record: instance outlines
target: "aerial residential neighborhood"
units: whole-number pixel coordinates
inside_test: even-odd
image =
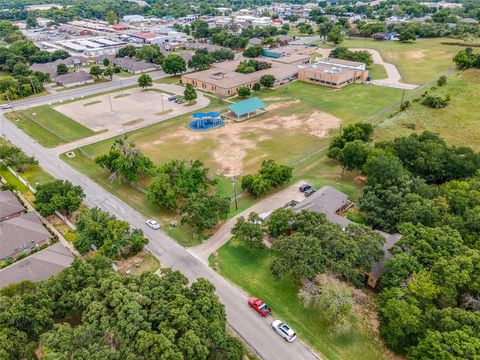
[[[293,360],[472,360],[480,358],[480,59],[480,2],[468,0],[422,2],[418,0],[253,1],[63,0],[54,1],[5,0],[0,3],[0,360],[85,359]]]

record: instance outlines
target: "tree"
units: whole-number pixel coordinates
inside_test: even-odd
[[[333,27],[333,28],[327,35],[327,41],[332,43],[336,45],[338,45],[344,41],[344,38],[342,34],[342,29],[340,25],[337,25]]]
[[[22,62],[18,62],[13,66],[12,73],[13,76],[29,76],[32,72],[26,64]]]
[[[260,85],[266,88],[272,88],[274,85],[276,80],[274,76],[272,75],[262,75],[260,79]]]
[[[65,59],[71,56],[67,51],[59,49],[60,50],[56,50],[50,54],[50,61],[54,61],[60,59]]]
[[[162,65],[162,67],[165,73],[175,75],[182,73],[186,71],[186,64],[184,59],[180,56],[176,54],[169,54],[165,59]]]
[[[137,58],[145,61],[154,63],[159,58],[161,54],[160,49],[158,46],[154,45],[144,45],[137,49],[135,55]]]
[[[415,257],[408,253],[402,252],[389,259],[385,261],[384,265],[385,271],[381,278],[381,287],[382,289],[394,287],[398,287],[404,283],[410,275],[421,270],[421,266]]]
[[[250,96],[251,92],[250,88],[246,87],[247,86],[243,86],[238,89],[238,95],[241,97],[246,97]]]
[[[369,153],[369,149],[367,145],[363,141],[359,140],[354,140],[356,141],[346,143],[344,147],[340,151],[337,157],[338,162],[340,163],[343,169],[350,171],[362,168],[366,161]]]
[[[109,66],[103,70],[103,75],[109,77],[111,81],[112,80],[114,72],[114,69],[110,66]]]
[[[102,76],[103,71],[99,66],[95,65],[93,65],[90,69],[90,75],[95,76],[98,80],[101,74]]]
[[[38,212],[43,216],[55,215],[55,211],[68,215],[79,208],[85,196],[83,189],[79,186],[75,186],[70,182],[66,180],[55,180],[39,185],[37,188],[34,204]]]
[[[254,84],[252,88],[252,90],[257,91],[259,91],[261,88],[260,82],[259,84],[258,82]]]
[[[145,89],[145,88],[153,86],[153,81],[150,75],[145,73],[142,73],[138,79],[138,84],[141,88]]]
[[[68,65],[62,64],[58,64],[57,67],[57,73],[58,75],[62,75],[68,73],[69,71],[68,67],[66,66]]]
[[[134,142],[129,142],[126,136],[126,137],[115,140],[108,153],[95,158],[95,163],[107,169],[111,172],[110,179],[114,180],[121,177],[129,182],[134,183],[139,181],[140,177],[149,172],[153,167],[152,161],[136,148]]]
[[[193,101],[197,98],[197,92],[195,88],[190,84],[186,84],[186,86],[184,92],[184,98],[187,102],[191,103]]]
[[[32,29],[38,27],[38,23],[36,17],[34,16],[27,16],[26,21],[26,25],[28,29]]]
[[[17,172],[23,172],[27,170],[31,166],[37,165],[38,161],[32,156],[27,156],[21,149],[14,146],[8,145],[0,145],[0,159],[2,160],[4,165],[14,168]]]
[[[432,359],[474,359],[480,355],[480,341],[476,335],[462,330],[449,331],[451,332],[428,331],[425,337],[420,341],[418,345],[412,348],[409,353],[409,357],[413,359],[425,360]]]
[[[231,232],[233,236],[240,240],[245,241],[250,248],[257,248],[263,246],[263,239],[262,220],[259,215],[252,211],[249,215],[247,220],[242,216],[238,219],[233,228]]]
[[[203,52],[204,51],[199,51],[197,50],[196,52],[188,63],[188,66],[198,71],[208,69],[210,66],[215,60],[207,51]]]
[[[256,45],[255,46],[251,46],[244,50],[243,55],[245,57],[251,58],[255,58],[261,55],[262,55],[264,50],[262,46]]]
[[[112,10],[111,10],[109,11],[108,11],[105,18],[109,25],[110,25],[114,24],[118,22],[117,14]]]
[[[104,66],[104,67],[108,67],[110,64],[110,60],[106,57],[105,57],[102,62]]]
[[[362,169],[363,173],[367,176],[369,185],[384,184],[393,180],[402,178],[406,173],[399,158],[390,153],[380,149],[376,149],[371,151]]]
[[[292,221],[294,217],[294,214],[292,210],[288,208],[279,208],[272,212],[268,218],[267,225],[268,232],[270,236],[274,238],[278,238],[279,236],[283,236],[288,234],[292,227]]]
[[[260,171],[256,174],[243,176],[241,180],[241,188],[248,191],[252,195],[256,197],[264,194],[272,189],[290,181],[292,174],[292,168],[282,165],[277,164],[272,160],[263,160]]]
[[[400,30],[399,35],[399,41],[404,42],[404,43],[416,40],[416,36],[415,31],[412,26],[405,26]]]
[[[448,94],[446,97],[444,97],[437,95],[428,95],[422,100],[422,104],[435,109],[444,108],[449,105],[450,98]]]
[[[193,37],[197,39],[205,39],[209,37],[210,29],[209,31],[209,26],[207,22],[203,20],[194,20],[190,25],[190,26],[192,30]]]
[[[154,177],[148,189],[147,199],[154,205],[170,209],[175,209],[178,205],[178,201],[183,199],[195,192],[207,190],[208,183],[207,176],[208,172],[208,168],[204,167],[202,162],[198,160],[189,162],[177,160],[172,161],[162,165],[158,168]]]
[[[447,77],[444,75],[442,75],[442,77],[441,75],[437,81],[437,85],[439,86],[443,86],[447,84]]]
[[[135,46],[131,45],[128,45],[124,47],[120,49],[119,49],[116,55],[117,58],[128,57],[135,57],[136,55],[137,49]]]
[[[230,208],[230,200],[227,198],[223,198],[217,195],[208,195],[204,190],[196,193],[192,193],[186,200],[182,208],[182,222],[191,226],[198,232],[213,228],[217,225],[219,221],[227,219]]]

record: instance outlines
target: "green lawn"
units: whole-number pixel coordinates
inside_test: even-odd
[[[211,256],[209,260],[211,266],[215,268],[223,276],[242,288],[250,295],[262,298],[272,309],[275,317],[279,317],[291,325],[297,332],[302,340],[306,341],[318,351],[324,359],[335,360],[373,360],[386,358],[376,336],[361,326],[360,321],[355,321],[351,331],[342,335],[336,335],[331,328],[319,309],[313,306],[305,307],[298,295],[299,284],[288,277],[278,281],[273,279],[269,270],[269,264],[272,258],[271,251],[267,249],[259,250],[250,250],[242,243],[235,240],[231,240],[220,249],[217,256]]]
[[[58,112],[49,106],[43,105],[20,111],[13,113],[9,113],[7,117],[17,126],[21,129],[28,135],[45,147],[54,147],[64,143],[75,141],[95,134],[95,132],[78,123]]]
[[[276,98],[275,102],[282,102],[300,99],[299,103],[290,106],[282,112],[285,115],[292,115],[301,113],[311,110],[321,110],[332,114],[343,120],[343,124],[367,120],[383,109],[401,100],[402,90],[371,85],[353,84],[341,89],[334,89],[297,81],[275,90],[265,90],[260,93],[260,97],[270,102],[267,98],[272,97]]]
[[[443,95],[449,94],[451,98],[449,105],[443,109],[433,109],[416,102],[410,109],[382,122],[379,128],[375,133],[375,138],[379,140],[392,139],[396,137],[408,135],[414,132],[418,133],[427,130],[440,134],[449,144],[460,146],[468,146],[480,151],[480,130],[479,125],[480,105],[480,70],[473,69],[463,72],[455,73],[448,78],[447,85],[439,88],[434,92]]]
[[[409,83],[421,84],[427,83],[445,73],[449,68],[454,66],[452,59],[463,47],[459,46],[443,45],[440,42],[450,40],[445,38],[419,39],[411,43],[402,43],[398,41],[376,41],[372,39],[354,38],[345,40],[342,46],[353,47],[371,48],[379,51],[385,61],[396,65],[402,76],[402,81]]]
[[[378,64],[374,64],[368,69],[369,71],[369,76],[373,78],[371,79],[377,80],[387,79],[388,75],[383,65]]]
[[[152,82],[156,83],[173,84],[175,84],[179,82],[181,78],[180,74],[175,76],[171,76],[160,79],[155,80]]]

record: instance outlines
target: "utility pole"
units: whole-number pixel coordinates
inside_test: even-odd
[[[235,210],[238,210],[237,193],[236,185],[237,181],[235,173],[235,171],[234,170],[234,175],[232,180],[233,182],[234,197],[235,203]]]
[[[107,96],[109,97],[110,108],[112,113],[113,113],[113,108],[112,104],[111,95]]]
[[[164,95],[162,92],[161,97],[162,109],[162,113],[164,110]]]
[[[405,92],[407,90],[403,90],[402,95],[400,106],[401,109],[403,104]]]
[[[37,94],[37,92],[32,80],[32,78],[33,77],[29,76],[30,81],[35,94]]]

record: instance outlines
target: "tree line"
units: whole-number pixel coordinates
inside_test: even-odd
[[[7,360],[36,358],[36,350],[40,351],[46,359],[58,359],[62,358],[115,360],[126,359],[213,359],[242,360],[245,352],[241,342],[227,333],[225,308],[214,293],[215,287],[205,279],[198,279],[189,286],[187,278],[178,272],[164,269],[161,277],[147,272],[139,276],[121,274],[112,270],[110,258],[95,256],[83,261],[76,259],[69,268],[43,282],[35,283],[26,281],[3,288],[0,292],[0,358]]]

